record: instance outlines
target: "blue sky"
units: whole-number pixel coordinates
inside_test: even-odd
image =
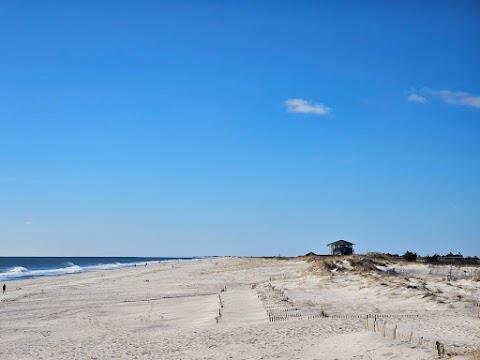
[[[5,2],[0,3],[0,253],[4,255],[266,255],[326,252],[326,243],[343,237],[358,244],[358,251],[420,252],[425,253],[454,251],[480,256],[480,6],[476,1],[368,2],[266,1],[215,2],[211,1],[173,2],[150,1],[94,2],[37,1]]]

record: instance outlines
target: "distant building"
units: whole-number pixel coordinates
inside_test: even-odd
[[[454,265],[452,264],[473,264],[477,263],[477,259],[469,257],[465,258],[460,253],[456,254],[449,253],[448,255],[438,257],[438,262]]]
[[[466,259],[461,254],[453,255],[447,254],[449,255],[441,256],[438,259],[439,262],[451,263],[458,262],[462,262]]]
[[[354,244],[345,240],[339,240],[326,245],[329,246],[331,250],[331,255],[349,255],[353,254],[353,246]]]

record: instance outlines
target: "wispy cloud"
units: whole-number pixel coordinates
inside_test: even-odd
[[[415,93],[413,93],[409,95],[407,99],[409,100],[407,101],[418,103],[425,104],[427,101],[426,97],[419,95]]]
[[[289,112],[300,113],[310,114],[320,116],[324,116],[328,115],[331,111],[331,109],[323,104],[319,103],[312,103],[306,100],[297,98],[294,98],[285,100],[285,104]]]
[[[480,108],[480,96],[473,95],[467,92],[462,91],[440,90],[432,89],[426,87],[420,90],[415,90],[410,93],[407,97],[408,101],[418,103],[424,104],[431,100],[438,99],[449,105],[454,105],[466,107]]]
[[[468,107],[480,108],[480,96],[476,96],[466,92],[461,91],[439,90],[425,89],[425,91],[433,96],[437,97],[444,101],[445,103],[454,105],[458,105]]]

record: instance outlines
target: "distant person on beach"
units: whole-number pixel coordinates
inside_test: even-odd
[[[5,294],[6,290],[6,284],[3,284],[3,294]]]
[[[147,265],[147,263],[145,263],[145,268]]]

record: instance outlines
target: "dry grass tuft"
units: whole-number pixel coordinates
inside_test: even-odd
[[[313,261],[313,265],[308,269],[308,273],[309,272],[330,273],[338,271],[343,271],[344,269],[339,262],[338,262],[333,258],[331,259],[317,259]]]
[[[480,281],[480,270],[476,270],[474,274],[473,275],[473,280],[476,281]]]
[[[386,262],[399,262],[403,260],[401,257],[396,257],[389,254],[380,253],[374,252],[370,252],[365,255],[368,258],[378,260],[382,260]]]
[[[328,270],[330,271],[334,270],[341,271],[344,269],[340,265],[333,261],[323,261],[321,262],[321,266],[324,270]]]
[[[480,360],[480,350],[478,350],[474,352],[472,354],[472,360]]]
[[[382,272],[376,267],[387,265],[382,260],[378,259],[371,255],[364,256],[360,255],[351,255],[353,256],[331,257],[327,257],[308,259],[308,261],[313,262],[312,266],[308,270],[308,272],[328,273],[351,272],[362,274],[372,273],[373,272],[378,273]]]
[[[386,266],[385,262],[379,261],[378,259],[371,257],[353,257],[348,259],[348,261],[352,267],[354,271],[364,274],[364,273],[375,272],[379,272],[377,266]]]

